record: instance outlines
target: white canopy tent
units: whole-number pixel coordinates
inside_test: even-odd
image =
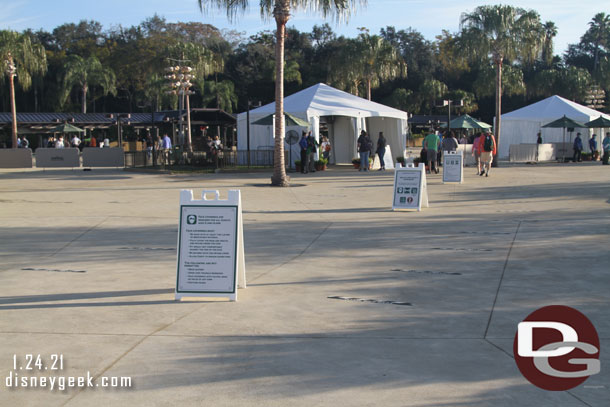
[[[541,130],[542,138],[544,143],[562,143],[564,139],[564,130],[560,128],[541,128],[546,124],[565,116],[583,124],[597,118],[601,115],[610,119],[610,116],[555,95],[520,109],[501,115],[501,131],[498,155],[502,158],[508,157],[510,144],[536,144],[537,134]],[[585,151],[589,151],[588,142],[589,136],[594,133],[593,129],[580,128],[575,130],[572,136],[566,132],[565,141],[569,142],[576,136],[576,132],[580,132]],[[598,147],[602,137],[598,133]]]
[[[383,132],[394,157],[405,154],[408,114],[405,112],[373,102],[339,90],[325,84],[320,83],[284,98],[284,111],[310,122],[312,133],[316,140],[320,140],[320,123],[326,123],[331,147],[330,163],[351,163],[352,158],[357,157],[357,139],[361,130],[366,129],[375,145],[379,132]],[[273,149],[274,141],[274,126],[253,125],[252,122],[275,112],[275,103],[271,103],[250,111],[250,151],[261,149]],[[237,140],[239,150],[246,150],[247,142],[247,114],[244,112],[237,115]],[[292,163],[300,158],[300,147],[296,144],[292,146]],[[300,138],[301,131],[307,129],[300,127],[286,127],[286,131],[297,130]],[[286,157],[290,157],[288,144],[285,143]]]

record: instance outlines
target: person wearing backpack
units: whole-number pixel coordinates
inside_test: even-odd
[[[488,178],[489,174],[493,157],[497,152],[497,148],[495,139],[492,133],[488,132],[481,136],[482,140],[480,142],[482,147],[481,156],[482,169],[480,175],[481,176],[485,175]]]
[[[357,141],[358,146],[358,150],[360,157],[360,166],[359,171],[369,171],[369,158],[372,147],[372,143],[366,131],[362,130],[360,135]]]

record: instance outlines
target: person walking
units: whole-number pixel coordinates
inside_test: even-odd
[[[598,157],[597,147],[597,143],[596,134],[593,134],[591,138],[589,140],[589,146],[591,153],[592,161],[596,161]]]
[[[577,133],[576,137],[573,144],[573,151],[574,149],[573,158],[573,162],[580,162],[582,161],[581,157],[582,149],[583,151],[583,146],[581,137],[581,133]]]
[[[366,131],[362,129],[360,136],[357,141],[358,145],[358,150],[360,157],[360,166],[359,171],[369,171],[369,158],[372,147],[372,143]]]
[[[302,137],[299,142],[300,149],[301,163],[301,173],[305,174],[308,173],[308,152],[307,154],[308,145],[307,134],[304,130],[302,133]]]
[[[610,132],[607,132],[604,139],[603,140],[602,144],[603,148],[603,155],[602,164],[605,165],[609,165],[610,153]]]
[[[481,144],[480,145],[482,138],[482,133],[478,133],[474,139],[473,141],[472,154],[474,156],[477,167],[477,174],[475,175],[480,175],[481,171],[481,162],[480,158],[482,149]]]
[[[439,171],[437,160],[437,153],[439,149],[440,143],[440,139],[436,132],[432,132],[424,138],[424,147],[427,152],[427,160],[429,169],[428,172],[429,174],[433,169],[437,175]]]
[[[170,164],[170,151],[172,147],[172,143],[170,138],[169,137],[166,132],[162,140],[161,146],[163,153],[163,159],[164,163]]]
[[[315,172],[315,156],[317,152],[317,147],[318,149],[319,145],[317,141],[313,136],[311,130],[310,132],[309,130],[307,139],[308,147],[307,152],[308,150],[308,163],[309,171],[311,172]]]
[[[459,144],[453,132],[449,132],[443,139],[441,145],[443,153],[445,151],[456,151],[458,148]]]
[[[380,163],[380,167],[379,171],[385,171],[385,166],[384,157],[386,149],[387,142],[383,134],[383,132],[379,132],[379,137],[377,141],[377,147],[376,152],[379,158]]]
[[[482,149],[481,156],[482,170],[479,175],[488,177],[491,167],[493,157],[497,152],[497,147],[495,139],[492,133],[488,132],[482,136],[482,141],[480,142]]]
[[[320,150],[324,159],[328,161],[329,159],[331,149],[331,145],[327,136],[323,136],[322,142],[320,146]]]

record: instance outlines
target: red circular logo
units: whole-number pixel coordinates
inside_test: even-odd
[[[583,383],[590,375],[599,373],[600,369],[599,355],[600,351],[600,344],[598,335],[593,325],[586,316],[577,310],[566,306],[554,305],[538,309],[529,315],[523,322],[519,323],[518,328],[514,341],[513,350],[516,363],[523,376],[533,384],[543,389],[553,391],[562,391],[571,389]]]

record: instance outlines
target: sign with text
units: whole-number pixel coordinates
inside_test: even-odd
[[[395,171],[394,186],[394,194],[392,210],[415,210],[420,211],[422,206],[429,207],[425,169],[425,165],[421,163],[419,167],[415,167],[410,164],[406,167],[397,167]]]
[[[232,300],[237,300],[237,283],[241,278],[241,287],[245,287],[245,265],[243,243],[243,233],[240,191],[229,191],[229,199],[220,201],[218,191],[203,191],[202,200],[194,200],[192,190],[183,190],[181,196],[176,293],[176,299],[187,297],[226,297]],[[216,199],[206,199],[206,193],[216,193]]]
[[[443,183],[463,183],[463,155],[462,151],[445,151],[443,154]]]

